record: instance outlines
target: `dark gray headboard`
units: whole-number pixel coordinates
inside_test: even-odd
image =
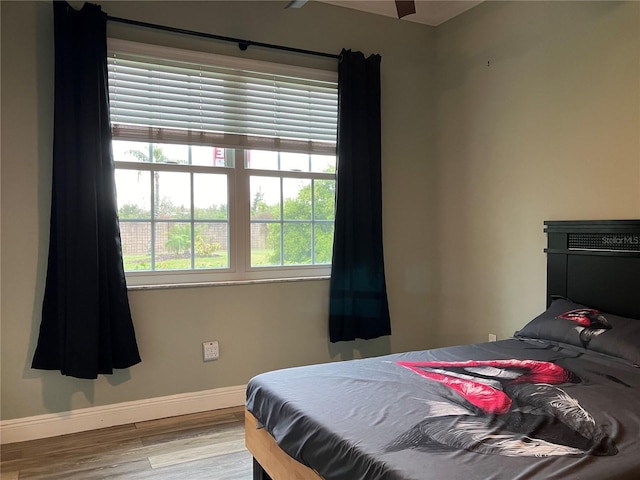
[[[640,220],[608,220],[604,221],[544,221],[547,236],[547,305],[551,302],[552,296],[557,295],[603,311],[623,316],[640,319]]]

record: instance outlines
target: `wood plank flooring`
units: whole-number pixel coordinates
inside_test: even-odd
[[[2,445],[1,450],[0,476],[2,480],[47,479],[76,479],[80,480],[115,479],[134,479],[187,480],[196,479],[219,480],[252,480],[252,458],[244,445],[244,407],[226,409],[137,423],[45,439]]]

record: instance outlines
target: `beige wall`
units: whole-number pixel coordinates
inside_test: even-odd
[[[486,341],[489,331],[504,339],[544,308],[545,289],[544,220],[640,218],[640,2],[491,2],[437,28],[437,63],[438,79],[436,152],[438,185],[438,341],[444,344]]]
[[[291,366],[430,347],[435,340],[428,333],[432,307],[425,295],[431,281],[432,260],[427,254],[435,248],[428,219],[435,213],[432,200],[425,201],[425,191],[434,191],[432,144],[433,117],[423,114],[423,107],[432,103],[435,78],[431,66],[434,56],[434,29],[312,2],[298,10],[285,10],[286,2],[100,2],[110,15],[240,38],[337,53],[344,47],[382,55],[384,215],[387,226],[388,278],[393,337],[364,342],[360,341],[332,345],[327,341],[328,281],[131,292],[130,301],[143,363],[95,381],[66,378],[55,372],[31,370],[29,366],[37,338],[46,269],[50,199],[53,96],[53,61],[52,8],[50,2],[1,2],[2,32],[2,192],[1,410],[2,420],[242,384],[261,371]],[[241,56],[238,46],[110,24],[109,31],[112,36]],[[247,53],[249,57],[337,69],[336,62],[295,55],[276,53],[251,47]],[[201,342],[213,339],[220,341],[221,358],[217,362],[202,363]],[[422,204],[418,215],[398,215],[408,205]]]
[[[2,295],[1,354],[2,420],[241,384],[257,373],[274,368],[460,343],[484,341],[489,331],[505,338],[544,306],[544,219],[640,218],[640,4],[636,2],[488,2],[435,29],[310,2],[301,10],[284,10],[286,2],[103,2],[108,14],[242,38],[332,52],[344,47],[382,55],[383,161],[383,201],[387,279],[393,331],[391,338],[332,345],[327,340],[327,281],[131,292],[130,298],[143,364],[88,382],[28,368],[36,341],[45,278],[50,204],[53,66],[51,3],[2,2]],[[236,46],[112,25],[112,36],[238,55]],[[325,61],[249,49],[249,57],[330,67]],[[205,365],[201,360],[201,342],[210,339],[220,340],[221,359]]]

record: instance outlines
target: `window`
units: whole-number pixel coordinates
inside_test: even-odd
[[[110,41],[109,68],[110,107],[123,257],[129,285],[179,283],[327,275],[330,271],[335,203],[335,140],[337,113],[337,73],[289,67],[119,41]]]

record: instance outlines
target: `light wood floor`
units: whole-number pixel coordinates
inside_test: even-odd
[[[228,409],[137,423],[45,439],[2,445],[1,450],[0,476],[2,480],[29,479],[76,479],[81,480],[107,479],[252,480],[252,458],[244,445],[244,407]]]

